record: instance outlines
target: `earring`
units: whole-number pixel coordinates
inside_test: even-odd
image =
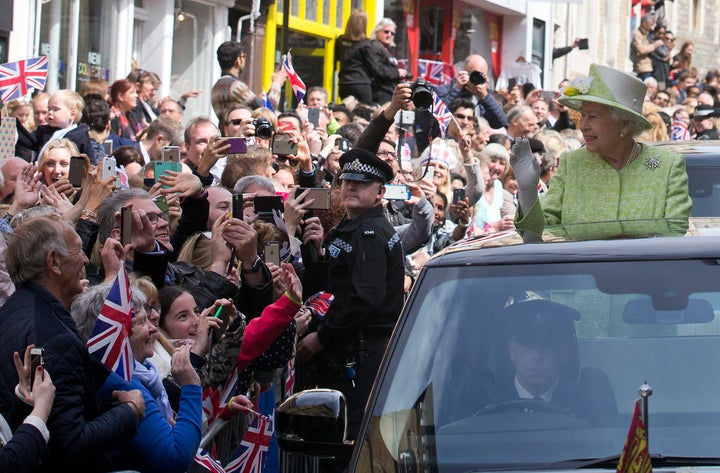
[[[620,134],[620,138],[624,138],[624,134],[621,130]]]

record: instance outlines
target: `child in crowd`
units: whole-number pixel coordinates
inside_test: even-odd
[[[80,123],[84,106],[84,101],[78,93],[68,89],[62,89],[52,94],[48,103],[48,124],[39,126],[34,132],[30,132],[19,122],[17,126],[18,136],[17,146],[34,151],[33,161],[42,154],[44,147],[51,141],[61,138],[66,138],[73,142],[77,145],[79,152],[89,156],[93,156],[93,151],[88,132],[87,125]]]

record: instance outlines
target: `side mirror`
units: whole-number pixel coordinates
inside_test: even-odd
[[[276,408],[275,417],[275,427],[278,444],[284,451],[314,456],[351,457],[354,441],[347,441],[347,404],[344,395],[339,391],[328,389],[311,389],[294,394]]]

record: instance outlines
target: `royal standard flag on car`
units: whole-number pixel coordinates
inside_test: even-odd
[[[618,464],[617,473],[652,473],[651,461],[649,456],[646,427],[640,414],[640,400],[636,400],[634,411],[625,445]]]

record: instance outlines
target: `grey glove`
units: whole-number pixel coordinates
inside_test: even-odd
[[[540,166],[538,161],[532,152],[530,147],[529,140],[525,138],[517,138],[513,146],[510,161],[514,171],[518,185],[518,201],[520,208],[524,214],[528,212],[537,199],[538,195],[537,187],[539,182],[540,174]]]

